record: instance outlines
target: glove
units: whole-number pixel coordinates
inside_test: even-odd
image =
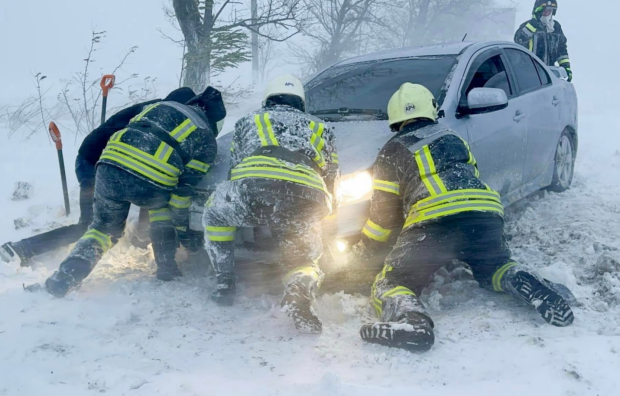
[[[204,233],[199,231],[195,231],[184,227],[177,227],[177,234],[179,242],[181,245],[191,252],[197,252],[204,247]]]
[[[572,83],[573,75],[572,71],[570,67],[566,67],[565,69],[567,73],[568,77],[568,81]]]

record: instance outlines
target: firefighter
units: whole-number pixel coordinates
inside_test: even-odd
[[[263,108],[239,120],[236,125],[232,142],[230,180],[219,185],[206,203],[204,215],[206,249],[216,274],[217,285],[210,297],[220,305],[233,305],[235,296],[234,241],[237,227],[268,226],[279,245],[280,263],[286,273],[283,279],[285,289],[282,307],[293,320],[297,329],[303,332],[317,333],[322,330],[322,324],[312,308],[315,292],[324,276],[317,263],[322,254],[321,220],[338,207],[335,189],[339,180],[339,168],[334,136],[329,128],[319,119],[305,113],[305,93],[301,82],[291,75],[284,75],[270,82],[264,95]]]
[[[67,226],[15,242],[8,242],[0,247],[0,257],[4,262],[15,261],[22,265],[28,265],[30,259],[34,257],[48,252],[75,242],[84,234],[93,219],[93,204],[95,180],[95,167],[110,137],[116,132],[126,127],[130,120],[141,112],[147,106],[161,100],[153,100],[147,102],[139,103],[122,110],[111,117],[104,123],[87,135],[80,147],[76,158],[75,171],[80,187],[80,215],[78,223]],[[180,88],[171,92],[164,100],[184,103],[194,97],[195,93],[189,88]],[[140,214],[142,226],[143,210]],[[131,242],[137,243],[139,241],[135,240]]]
[[[565,69],[568,75],[568,81],[572,81],[573,75],[567,48],[567,39],[559,22],[554,19],[558,8],[558,0],[536,0],[533,11],[532,19],[522,24],[517,31],[514,38],[515,42],[531,51],[549,66],[555,66],[556,63]]]
[[[215,139],[222,125],[226,113],[220,92],[210,87],[200,95],[194,97],[184,105],[176,102],[167,101],[151,104],[131,120],[127,127],[113,134],[105,147],[97,165],[94,199],[94,214],[92,224],[54,274],[45,283],[46,289],[55,296],[62,297],[69,291],[78,287],[105,253],[122,237],[130,205],[134,204],[149,210],[150,234],[157,268],[156,277],[163,281],[170,281],[181,274],[175,261],[177,240],[186,240],[189,229],[189,213],[194,187],[207,172],[216,155],[217,147]]]
[[[372,287],[371,301],[380,319],[379,323],[364,325],[360,332],[361,338],[368,342],[415,351],[427,351],[434,343],[433,322],[417,296],[439,268],[456,260],[469,264],[476,279],[482,287],[499,292],[506,292],[519,299],[533,305],[547,323],[557,326],[567,326],[573,322],[573,314],[568,304],[546,281],[531,273],[512,260],[503,231],[503,209],[499,194],[480,181],[476,162],[465,141],[449,128],[437,123],[437,104],[431,92],[421,85],[406,83],[391,97],[388,106],[389,125],[396,134],[380,151],[374,167],[370,217],[362,231],[362,240],[353,248],[352,259],[359,261],[368,258],[389,241],[392,233],[401,232]]]

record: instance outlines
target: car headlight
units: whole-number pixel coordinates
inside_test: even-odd
[[[342,203],[348,203],[358,201],[365,199],[369,199],[372,191],[372,177],[369,171],[361,171],[342,177],[338,191]]]

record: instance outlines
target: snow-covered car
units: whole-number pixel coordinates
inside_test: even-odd
[[[545,66],[537,57],[511,42],[460,43],[380,52],[342,61],[320,72],[306,83],[307,110],[327,122],[335,131],[342,175],[341,189],[342,203],[338,217],[338,241],[331,241],[332,252],[343,251],[346,245],[354,242],[367,219],[372,186],[372,166],[379,150],[393,135],[388,128],[386,109],[389,98],[404,81],[423,84],[433,92],[440,107],[440,122],[452,128],[469,143],[478,162],[482,180],[501,193],[503,203],[507,206],[544,187],[556,191],[563,191],[571,185],[578,140],[577,99],[573,85],[567,81],[564,69]],[[227,177],[232,133],[218,138],[219,151],[218,159],[198,188],[204,197],[193,204],[192,228],[201,229],[202,204],[216,184]],[[258,249],[271,246],[267,230],[240,230],[237,242]]]

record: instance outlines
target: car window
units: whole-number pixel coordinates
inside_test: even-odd
[[[511,87],[505,67],[500,55],[497,55],[490,58],[480,65],[480,66],[476,71],[471,82],[467,88],[466,95],[475,88],[494,88],[503,89],[508,97],[512,96],[513,91]]]
[[[551,80],[549,75],[543,66],[538,62],[537,63],[534,59],[534,63],[538,72],[542,85],[547,85],[551,83]]]
[[[305,84],[307,100],[307,109],[310,113],[325,112],[335,109],[357,109],[374,110],[386,113],[388,101],[404,82],[422,84],[434,94],[440,104],[446,87],[447,78],[456,62],[456,56],[439,56],[435,57],[414,58],[366,62],[333,67],[328,69]],[[328,119],[332,121],[347,121],[346,117],[332,117],[322,113],[321,118]]]
[[[529,91],[541,86],[542,86],[540,78],[534,61],[531,56],[521,50],[513,49],[506,49],[506,53],[509,60],[512,65],[516,75],[517,81],[521,91]]]

